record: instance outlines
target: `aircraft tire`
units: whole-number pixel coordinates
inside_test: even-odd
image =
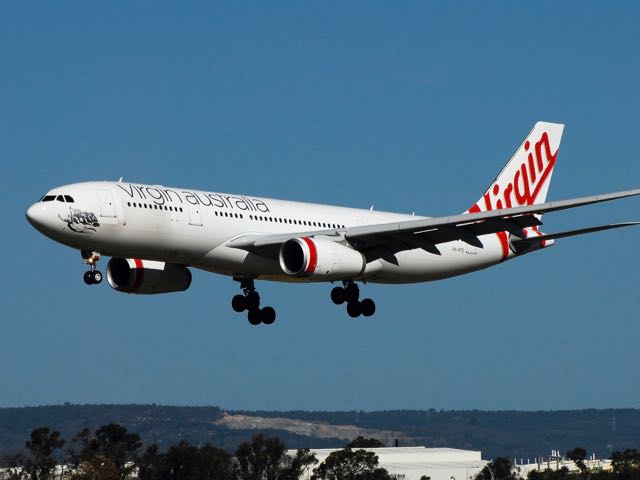
[[[361,306],[360,302],[355,301],[357,302],[349,302],[347,305],[347,312],[350,317],[355,318],[356,318],[361,315],[362,311],[361,310]]]
[[[375,303],[372,299],[368,298],[364,298],[360,303],[360,305],[361,311],[363,316],[368,317],[372,316],[375,312],[376,308]]]
[[[232,304],[232,308],[235,312],[240,313],[246,310],[246,303],[245,298],[244,296],[239,294],[240,295],[235,295],[232,299],[231,306]]]
[[[96,284],[100,284],[102,281],[103,276],[101,272],[96,270],[92,272],[92,283]]]
[[[257,292],[253,291],[247,295],[245,301],[245,305],[247,310],[258,310],[259,308],[260,302],[260,298]]]
[[[330,294],[332,302],[337,305],[341,305],[342,304],[346,301],[345,294],[345,289],[339,286],[332,289]]]
[[[253,309],[248,311],[248,320],[250,324],[255,326],[258,325],[262,322],[262,317],[261,313],[263,313],[258,309]]]
[[[264,307],[261,311],[261,316],[262,322],[266,325],[270,325],[274,323],[276,319],[276,311],[271,307]]]
[[[91,271],[86,271],[83,276],[83,278],[84,282],[88,285],[92,285],[93,283],[93,276]]]
[[[359,290],[358,286],[354,283],[351,283],[345,287],[345,298],[348,303],[354,303],[358,301],[359,297]]]

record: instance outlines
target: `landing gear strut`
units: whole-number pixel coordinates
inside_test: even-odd
[[[335,305],[340,305],[346,302],[347,304],[347,312],[350,317],[355,318],[361,315],[368,317],[374,315],[376,307],[375,303],[370,297],[359,301],[359,287],[354,281],[343,281],[343,287],[336,287],[331,290],[331,299]]]
[[[86,250],[81,250],[81,255],[85,264],[89,266],[90,270],[85,272],[83,276],[84,282],[88,285],[98,284],[101,283],[103,276],[101,272],[97,268],[97,263],[100,259],[100,255],[98,252]]]
[[[233,310],[239,313],[246,310],[248,313],[247,317],[250,324],[255,325],[262,323],[269,325],[274,323],[276,318],[276,311],[270,306],[260,308],[260,297],[255,288],[254,281],[250,279],[239,279],[243,293],[234,296],[231,303]]]

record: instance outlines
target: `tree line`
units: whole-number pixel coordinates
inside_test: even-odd
[[[98,428],[94,433],[85,428],[68,443],[58,432],[45,427],[34,429],[25,443],[25,451],[4,457],[6,467],[0,477],[4,480],[124,480],[136,478],[142,480],[296,480],[311,472],[311,480],[391,480],[389,473],[378,465],[378,456],[363,449],[384,446],[379,440],[359,437],[342,449],[332,452],[321,464],[309,449],[299,449],[293,454],[289,454],[286,445],[276,437],[267,437],[262,434],[254,435],[251,441],[241,443],[233,455],[211,444],[193,445],[183,441],[163,451],[154,443],[143,449],[141,438],[137,433],[130,432],[121,424],[111,423]]]
[[[565,466],[555,470],[549,468],[542,471],[532,470],[527,475],[527,480],[640,480],[640,449],[627,449],[613,452],[610,457],[611,469],[589,468],[586,461],[587,453],[585,448],[577,447],[565,453],[565,458],[571,460],[577,466],[577,471],[571,471]],[[476,475],[475,480],[524,480],[517,468],[513,465],[510,459],[503,457],[498,457],[490,462]]]

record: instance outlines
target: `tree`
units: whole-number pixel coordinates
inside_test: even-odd
[[[385,469],[378,467],[378,457],[372,452],[368,452],[362,449],[356,450],[346,448],[331,453],[314,471],[312,480],[385,480],[391,478]]]
[[[318,463],[318,461],[315,454],[311,453],[309,449],[298,449],[295,456],[290,458],[288,465],[284,469],[284,471],[280,478],[282,480],[297,480],[301,478],[304,473],[314,465]]]
[[[475,480],[517,480],[518,478],[511,462],[508,458],[502,457],[497,457],[491,461],[476,475]]]
[[[315,456],[305,449],[298,450],[294,457],[288,456],[286,445],[275,437],[265,438],[263,434],[254,435],[251,443],[243,442],[236,451],[236,457],[237,463],[235,471],[239,479],[244,480],[291,480],[298,479],[305,470],[317,462]]]
[[[568,468],[565,465],[557,470],[548,468],[542,471],[534,470],[529,471],[527,475],[527,480],[567,480],[571,475]]]
[[[613,471],[619,479],[624,480],[630,480],[628,479],[637,480],[640,476],[640,450],[634,449],[627,449],[623,452],[618,452],[620,451],[613,452],[610,458]]]
[[[56,431],[52,431],[47,427],[40,427],[32,431],[30,435],[30,439],[25,442],[25,446],[30,454],[27,456],[20,454],[16,455],[10,459],[11,468],[11,475],[15,478],[27,478],[31,480],[48,480],[52,478],[57,464],[58,463],[55,457],[55,452],[64,446],[65,440],[60,437],[60,433]]]
[[[576,447],[566,453],[566,457],[574,462],[577,467],[580,471],[582,476],[586,478],[588,470],[584,461],[586,458],[587,453],[586,449],[580,447]]]
[[[222,450],[207,444],[199,448],[182,441],[178,446],[172,446],[165,454],[159,454],[157,445],[149,446],[138,462],[138,479],[143,480],[235,480],[230,456]]]
[[[358,448],[362,449],[371,448],[378,448],[385,447],[384,443],[377,439],[373,438],[364,438],[363,436],[359,436],[351,441],[345,448]]]
[[[71,460],[75,467],[72,476],[72,480],[125,480],[135,469],[136,454],[141,445],[140,436],[136,433],[129,433],[124,426],[113,423],[101,427],[95,432],[95,436],[91,437],[90,431],[85,429],[77,435],[75,441],[81,444],[83,448],[78,452],[71,452]]]

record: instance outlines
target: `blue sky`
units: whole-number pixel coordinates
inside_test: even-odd
[[[561,241],[553,248],[480,273],[436,283],[405,286],[368,286],[363,290],[378,301],[375,318],[353,320],[329,301],[330,285],[259,284],[261,295],[279,310],[275,326],[255,328],[229,307],[238,286],[229,278],[194,271],[193,287],[185,293],[145,298],[117,293],[106,286],[87,288],[82,281],[83,266],[78,252],[46,240],[25,222],[24,211],[53,186],[93,179],[128,180],[359,207],[437,215],[462,212],[478,198],[537,119],[567,123],[549,200],[640,187],[638,148],[640,64],[640,5],[636,2],[234,2],[224,4],[205,2],[3,2],[0,8],[0,146],[3,214],[0,337],[0,406],[122,402],[220,406],[235,409],[561,409],[591,407],[640,407],[638,289],[640,229],[628,229]],[[640,220],[640,199],[546,215],[544,231],[555,231],[617,221]]]

